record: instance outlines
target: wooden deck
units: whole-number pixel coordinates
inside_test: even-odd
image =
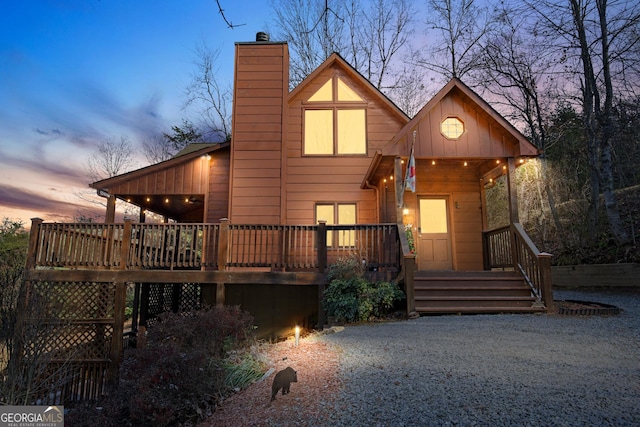
[[[292,319],[311,319],[310,328],[325,324],[321,297],[327,281],[326,268],[341,257],[356,256],[363,261],[372,280],[397,280],[407,295],[407,313],[417,312],[423,314],[521,312],[537,312],[551,309],[550,255],[538,252],[518,224],[484,233],[485,272],[415,272],[415,256],[410,252],[402,224],[326,225],[238,225],[225,222],[218,224],[61,224],[35,220],[32,225],[24,278],[29,290],[26,294],[50,303],[46,312],[24,322],[49,322],[57,325],[55,337],[49,338],[63,359],[68,349],[91,348],[94,352],[71,357],[69,381],[62,379],[55,399],[42,402],[55,405],[67,401],[93,399],[102,393],[104,384],[117,376],[125,342],[132,338],[124,334],[126,288],[135,284],[134,331],[162,312],[196,309],[204,305],[225,304],[226,287],[233,289],[232,298],[240,294],[260,300],[252,306],[258,310],[263,306],[278,307],[281,320],[283,300],[270,294],[285,289],[297,290],[286,297]],[[73,378],[86,378],[77,384]],[[507,268],[510,272],[490,271]]]

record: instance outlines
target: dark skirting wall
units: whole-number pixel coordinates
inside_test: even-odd
[[[225,289],[225,305],[238,306],[242,309],[249,312],[254,318],[257,336],[266,339],[275,339],[293,334],[296,325],[306,329],[315,329],[318,319],[318,287],[314,285],[272,285],[226,284]]]

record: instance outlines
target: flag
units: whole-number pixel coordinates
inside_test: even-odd
[[[406,170],[405,178],[404,183],[404,189],[415,193],[416,189],[416,174],[414,152],[414,146],[416,133],[414,130],[413,135],[413,140],[408,163]]]

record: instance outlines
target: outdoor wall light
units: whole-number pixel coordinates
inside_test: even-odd
[[[297,347],[299,344],[300,332],[300,328],[299,326],[295,326],[295,346]]]
[[[495,185],[495,181],[491,178],[490,177],[489,181],[484,184],[484,188],[487,189],[493,188]]]
[[[403,215],[407,215],[409,214],[409,210],[408,208],[404,208],[403,211]]]

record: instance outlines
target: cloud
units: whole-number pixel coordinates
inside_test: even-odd
[[[40,175],[43,181],[65,182],[70,184],[84,186],[88,181],[87,175],[83,169],[73,165],[65,164],[58,162],[47,161],[41,146],[32,147],[27,157],[4,152],[0,149],[0,165],[5,164],[31,173]],[[25,149],[19,153],[25,155]]]
[[[49,220],[58,220],[67,221],[81,214],[86,216],[95,217],[104,216],[104,208],[97,206],[85,206],[73,203],[52,199],[38,193],[8,185],[0,184],[0,206],[13,209],[36,212],[42,217]]]
[[[58,129],[42,130],[44,129],[37,128],[36,127],[35,132],[41,135],[46,136],[63,137],[64,133]]]
[[[89,117],[94,126],[100,122],[116,132],[115,128],[121,129],[122,136],[128,136],[134,139],[147,134],[151,131],[165,126],[162,116],[159,112],[162,96],[157,92],[137,102],[131,107],[127,106],[107,89],[88,82],[64,88],[68,104],[82,113],[85,119]],[[74,135],[84,135],[80,128],[73,128],[67,124]],[[99,139],[103,139],[107,136],[103,136]],[[121,136],[112,134],[111,136]]]

